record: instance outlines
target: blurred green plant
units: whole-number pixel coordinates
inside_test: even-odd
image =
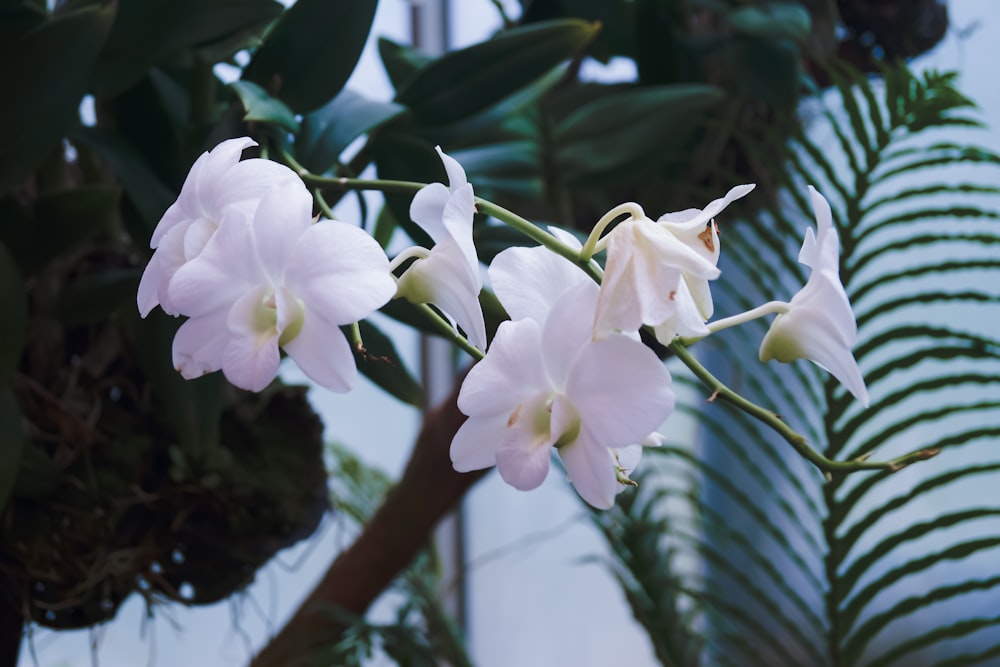
[[[232,391],[215,377],[185,383],[166,362],[175,322],[159,314],[139,321],[133,298],[152,229],[175,197],[195,156],[222,138],[251,134],[270,158],[289,158],[315,175],[353,177],[372,164],[380,177],[427,181],[443,179],[435,143],[462,162],[477,192],[535,220],[584,230],[613,205],[632,198],[653,212],[687,208],[742,180],[760,184],[746,224],[726,228],[732,303],[745,304],[759,291],[794,291],[799,185],[814,181],[833,200],[845,249],[842,273],[862,314],[862,365],[880,393],[870,413],[854,414],[842,396],[809,369],[732,376],[806,426],[830,454],[858,454],[890,437],[944,446],[992,438],[989,425],[961,426],[932,438],[925,428],[954,414],[991,420],[994,344],[988,334],[921,318],[906,304],[989,303],[995,260],[974,254],[996,240],[992,228],[971,223],[992,205],[920,204],[928,197],[994,193],[980,183],[903,186],[897,176],[958,163],[996,163],[990,152],[943,137],[927,148],[908,139],[935,127],[971,124],[953,111],[967,105],[947,75],[918,78],[881,62],[926,51],[942,36],[947,19],[936,1],[902,13],[902,3],[687,0],[524,0],[521,15],[488,40],[435,59],[383,38],[378,50],[396,92],[393,100],[374,100],[345,87],[371,28],[376,1],[299,0],[288,10],[272,0],[14,0],[0,4],[0,58],[6,74],[0,116],[0,400],[0,573],[1,637],[13,636],[23,621],[75,628],[107,620],[130,592],[187,603],[217,600],[245,585],[274,551],[312,532],[326,501],[317,422],[300,391],[276,386],[258,398]],[[873,635],[891,619],[864,605],[880,591],[853,592],[880,555],[927,533],[990,516],[994,509],[976,504],[944,515],[883,538],[867,558],[852,553],[883,516],[857,500],[891,484],[877,475],[820,487],[763,434],[744,424],[723,428],[711,408],[687,411],[707,415],[705,459],[667,448],[706,483],[684,546],[698,554],[718,573],[747,557],[766,582],[778,567],[800,572],[803,593],[739,582],[747,607],[712,594],[716,574],[691,582],[675,571],[680,546],[665,544],[659,494],[631,498],[601,520],[620,558],[614,569],[665,664],[689,664],[702,654],[725,663],[803,649],[801,664],[860,664]],[[340,647],[381,645],[398,660],[467,662],[432,602],[433,562],[424,558],[401,582],[407,600],[395,625],[376,627],[359,620]],[[369,323],[358,367],[394,397],[419,406],[423,393],[388,339]],[[837,90],[844,110],[827,116],[832,139],[819,147],[803,133],[799,109],[805,75]],[[358,197],[364,224],[384,246],[398,232],[427,241],[409,220],[406,197],[388,196],[383,210],[370,214]],[[925,598],[897,596],[892,618],[907,622],[909,611],[992,587],[972,574],[956,584],[928,584]],[[631,59],[637,80],[606,84],[580,79],[586,60]],[[957,538],[931,561],[910,560],[896,580],[942,562],[993,548],[987,539]],[[915,489],[943,487],[995,469],[986,456],[914,482]],[[507,229],[481,224],[476,241],[484,260],[515,241]],[[726,526],[727,498],[745,507],[762,506],[744,521],[760,530],[740,539]],[[971,614],[922,634],[928,645],[990,622]],[[834,64],[838,58],[885,77],[882,99],[875,84]],[[391,303],[384,312],[409,323],[418,319],[408,304]],[[953,385],[966,388],[929,407],[918,399]],[[328,210],[344,193],[317,189],[317,210]],[[974,369],[938,371],[934,360],[970,360]],[[105,545],[130,565],[111,576]],[[927,251],[909,265],[888,261],[917,247]],[[380,497],[370,489],[344,489],[345,497]],[[902,490],[886,507],[914,507]],[[760,627],[755,603],[778,625]],[[341,511],[361,518],[369,513],[342,501]],[[210,576],[224,569],[235,575],[224,583]],[[499,308],[483,293],[495,325]],[[195,577],[192,596],[178,594]],[[726,459],[739,465],[720,477]],[[753,340],[732,341],[751,352]]]

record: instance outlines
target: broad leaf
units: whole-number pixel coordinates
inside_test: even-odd
[[[351,2],[331,2],[327,0],[299,0],[282,15],[244,71],[243,79],[257,84],[284,102],[297,113],[303,113],[320,107],[339,93],[355,68],[371,27],[377,3],[373,0],[355,0]]]
[[[393,102],[383,102],[370,99],[346,88],[332,100],[319,109],[304,115],[301,125],[301,131],[297,134],[295,144],[296,155],[300,163],[314,173],[324,173],[336,164],[342,151],[356,138],[392,120],[404,112],[405,108]]]
[[[355,356],[361,373],[392,396],[415,407],[421,407],[423,403],[423,390],[421,386],[408,370],[390,338],[385,335],[379,328],[367,321],[363,321],[358,324],[365,349],[363,351],[355,350]]]
[[[579,53],[596,33],[598,27],[579,20],[564,20],[529,25],[503,32],[491,40],[463,49],[450,52],[419,70],[398,93],[397,101],[409,107],[419,121],[428,124],[446,124],[472,115],[496,103],[542,77],[555,67]]]
[[[299,128],[299,123],[291,109],[284,102],[271,96],[259,86],[249,81],[235,81],[229,85],[239,97],[245,111],[243,120],[247,122],[258,122],[276,125],[292,132],[297,132]]]
[[[640,87],[611,93],[586,104],[559,123],[554,131],[561,176],[569,182],[604,173],[636,161],[660,150],[679,135],[678,128],[690,124],[723,99],[722,91],[709,85],[688,84]]]
[[[48,153],[58,148],[60,139],[77,116],[80,100],[88,89],[95,63],[115,16],[115,5],[101,7],[85,7],[48,20],[13,42],[0,44],[0,61],[5,62],[4,83],[4,98],[18,102],[0,104],[0,194],[7,192],[37,166]]]

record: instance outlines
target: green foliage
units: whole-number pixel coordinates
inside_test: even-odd
[[[376,0],[359,0],[346,3],[337,3],[326,0],[299,0],[283,13],[243,73],[244,79],[257,84],[284,102],[298,114],[319,108],[339,93],[354,69],[368,36],[377,6]]]
[[[37,167],[62,137],[76,116],[79,102],[88,89],[94,67],[115,17],[115,7],[86,7],[43,21],[18,38],[7,41],[0,47],[0,60],[5,66],[4,94],[8,102],[0,106],[0,194],[5,193]]]
[[[1000,409],[998,343],[992,330],[998,269],[992,250],[1000,240],[996,224],[996,156],[940,128],[977,125],[971,102],[954,89],[954,76],[932,72],[917,76],[902,66],[885,67],[883,87],[843,67],[830,72],[835,88],[804,108],[820,111],[815,122],[792,141],[786,170],[774,170],[782,191],[777,201],[749,225],[724,222],[723,275],[714,287],[720,316],[794,293],[804,282],[806,271],[792,260],[812,214],[803,186],[811,182],[830,199],[842,244],[841,274],[858,315],[860,338],[855,352],[872,394],[872,407],[863,410],[828,374],[806,362],[760,367],[754,356],[766,324],[720,333],[727,366],[714,369],[729,385],[769,405],[829,456],[845,460],[869,454],[882,458],[923,446],[941,451],[937,458],[894,473],[857,474],[825,481],[760,424],[713,404],[699,406],[700,392],[683,411],[701,420],[704,436],[700,455],[672,447],[661,450],[662,470],[626,509],[622,526],[648,525],[621,548],[622,535],[607,533],[619,552],[614,568],[641,623],[651,635],[670,642],[656,651],[663,664],[797,665],[986,664],[998,651],[995,611],[998,504],[982,492],[996,484]],[[697,659],[676,660],[690,645],[690,637],[670,631],[678,613],[679,580],[692,610],[683,626],[701,640]],[[701,577],[685,577],[678,553],[705,563]],[[686,534],[676,526],[685,517],[695,528]],[[644,560],[633,556],[643,545],[650,553]],[[974,163],[952,176],[959,163]]]
[[[395,622],[379,624],[344,614],[341,610],[329,609],[329,613],[351,625],[337,642],[321,655],[312,656],[310,664],[355,666],[359,667],[378,649],[400,666],[432,667],[446,663],[455,667],[472,667],[457,626],[440,604],[439,591],[442,583],[433,549],[427,548],[393,583],[390,588],[401,596],[402,601],[395,611]],[[331,491],[336,511],[361,526],[371,517],[392,485],[392,479],[379,469],[365,463],[346,447],[331,445],[336,464],[331,471]]]

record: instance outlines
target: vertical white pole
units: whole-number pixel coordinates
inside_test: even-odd
[[[435,540],[441,562],[442,588],[438,592],[444,609],[454,618],[462,630],[467,630],[466,586],[463,571],[465,557],[462,507],[460,503],[456,509],[443,518],[435,532]],[[436,405],[448,395],[454,382],[455,370],[453,348],[448,342],[436,337],[422,336],[421,341],[422,379],[425,390],[426,408]],[[423,0],[412,7],[412,41],[414,46],[430,55],[441,55],[450,47],[448,13],[448,0]]]

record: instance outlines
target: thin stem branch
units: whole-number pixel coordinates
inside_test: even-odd
[[[895,472],[912,463],[931,458],[940,452],[936,449],[921,449],[887,461],[870,461],[866,456],[847,461],[835,461],[824,456],[809,445],[806,438],[795,431],[775,413],[746,399],[733,391],[712,374],[690,353],[682,342],[676,340],[669,347],[676,357],[690,369],[712,392],[709,402],[720,398],[767,425],[780,435],[804,458],[813,464],[829,478],[834,473],[840,474],[863,470],[883,470]]]
[[[458,347],[467,353],[476,360],[484,359],[485,353],[474,346],[465,338],[457,333],[452,325],[427,304],[420,304],[416,307],[422,311],[424,315],[441,333]]]
[[[646,216],[641,206],[633,202],[626,202],[613,208],[603,215],[595,225],[587,239],[580,253],[580,258],[585,261],[590,260],[599,249],[599,243],[601,236],[608,225],[623,214],[629,214],[632,219],[640,219]]]
[[[789,304],[781,301],[771,301],[740,314],[718,320],[707,324],[707,327],[711,333],[715,333],[719,331],[751,321],[770,314],[782,314],[788,312],[789,308]]]

